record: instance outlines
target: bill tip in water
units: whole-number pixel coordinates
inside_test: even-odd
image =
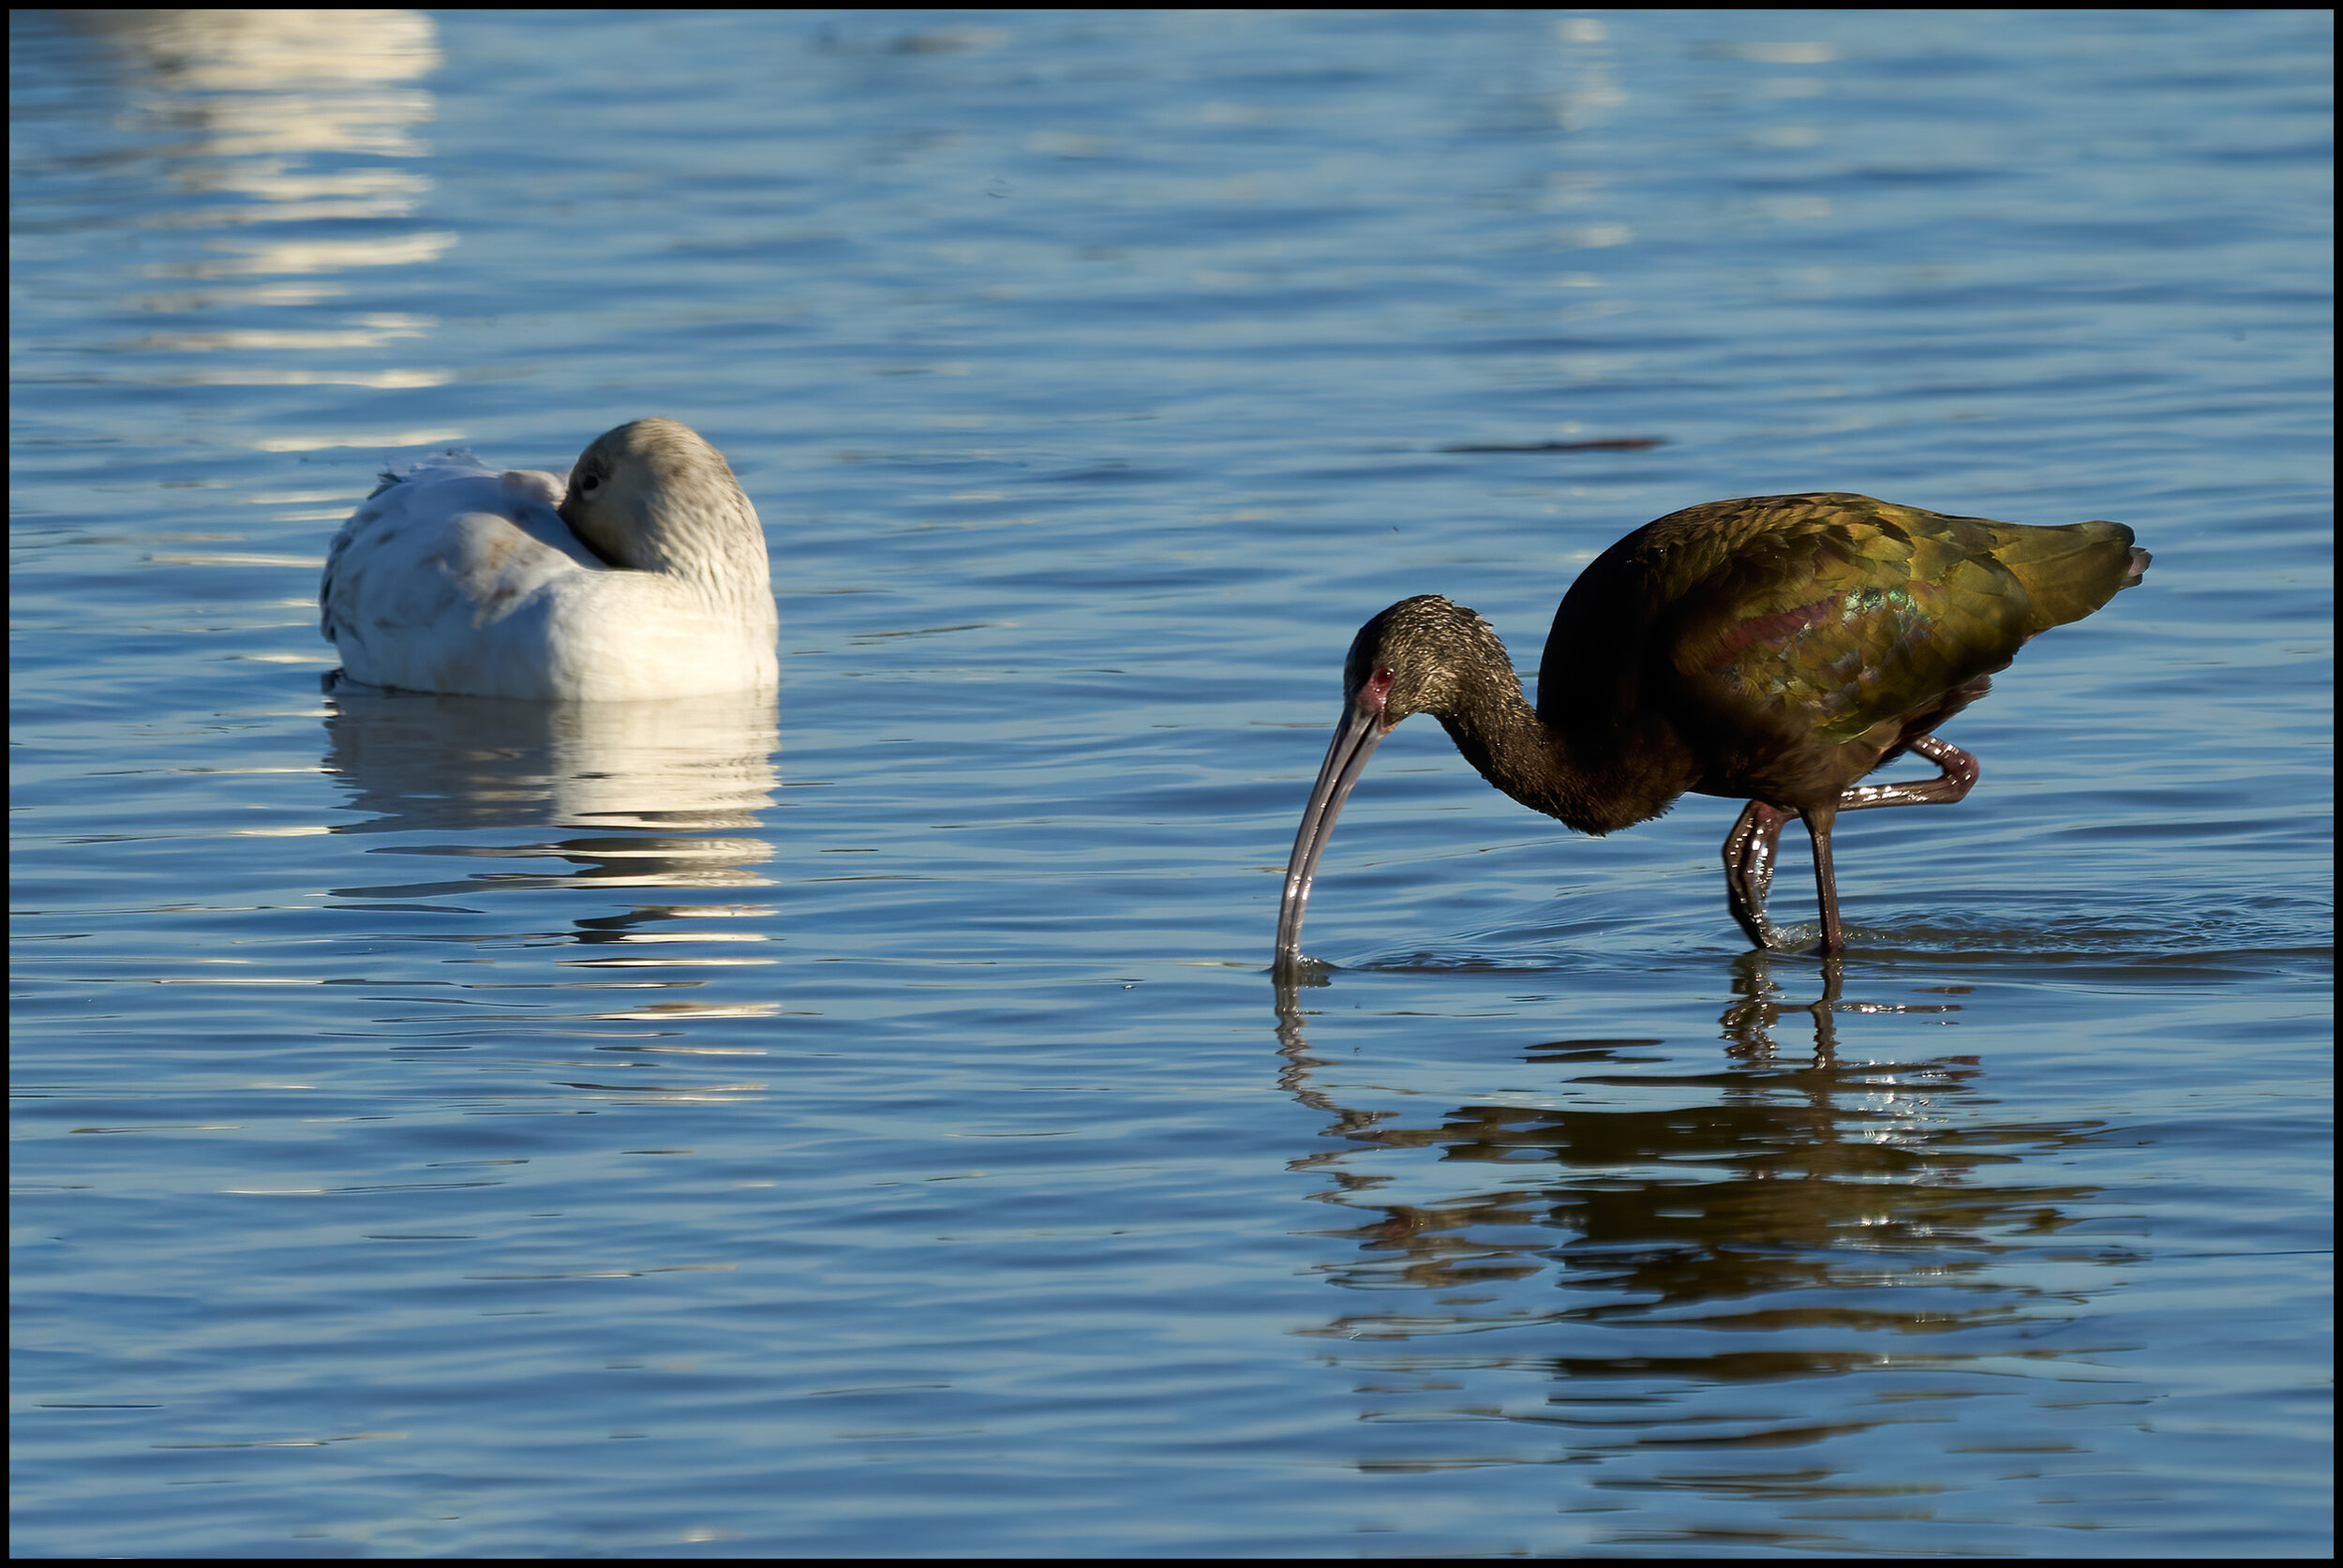
[[[1329,963],[1305,956],[1297,952],[1279,953],[1269,970],[1273,978],[1281,986],[1323,986],[1329,983],[1329,977],[1339,967]]]

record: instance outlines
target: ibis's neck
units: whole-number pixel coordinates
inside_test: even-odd
[[[1622,829],[1664,813],[1690,783],[1655,753],[1649,738],[1623,728],[1609,734],[1595,728],[1567,733],[1543,719],[1523,695],[1519,680],[1509,665],[1488,672],[1450,710],[1436,713],[1461,753],[1491,784],[1514,799],[1582,832],[1599,835]]]

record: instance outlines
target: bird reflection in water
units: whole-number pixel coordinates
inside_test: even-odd
[[[1395,1380],[1362,1386],[1363,1419],[1439,1420],[1477,1365],[1497,1378],[1543,1360],[1553,1381],[1523,1414],[1574,1452],[1718,1438],[1720,1420],[1751,1425],[1751,1412],[1707,1399],[1707,1387],[1905,1367],[1931,1386],[1996,1359],[1985,1350],[2066,1322],[2058,1288],[2078,1262],[2122,1266],[2127,1248],[2050,1244],[2096,1187],[2030,1179],[2104,1134],[2097,1121],[1981,1122],[1972,1107],[1984,1069],[1976,1057],[1940,1053],[1845,1059],[1836,1021],[1880,1019],[1867,1044],[1908,1035],[1896,1017],[1954,1019],[1959,1001],[1846,1000],[1844,974],[1829,964],[1812,1001],[1785,997],[1761,953],[1734,964],[1731,999],[1719,1013],[1727,1059],[1698,1062],[1658,1038],[1541,1040],[1487,1068],[1488,1096],[1426,1118],[1413,1090],[1392,1098],[1393,1062],[1313,1053],[1291,989],[1280,993],[1282,1085],[1319,1120],[1313,1148],[1289,1163],[1327,1182],[1316,1197],[1351,1215],[1352,1223],[1315,1233],[1353,1244],[1319,1265],[1320,1277],[1349,1293],[1312,1332],[1334,1339],[1436,1342],[1452,1380],[1412,1390]],[[1485,1364],[1460,1350],[1464,1331],[1524,1326],[1535,1336],[1489,1341]],[[1351,1365],[1394,1373],[1417,1364],[1361,1349]],[[1813,1405],[1785,1395],[1777,1420],[1787,1433]],[[1735,1441],[1772,1441],[1762,1418]],[[1896,1420],[1892,1399],[1862,1406]]]
[[[1732,964],[1732,984],[1736,998],[1719,1016],[1722,1033],[1735,1060],[1772,1064],[1779,1054],[1773,1032],[1785,1017],[1803,1014],[1813,1029],[1813,1064],[1824,1068],[1835,1062],[1838,1014],[1946,1014],[1961,1010],[1957,1004],[1849,1002],[1843,999],[1846,963],[1839,958],[1798,963],[1798,970],[1820,969],[1821,993],[1810,1003],[1784,1001],[1783,988],[1773,978],[1774,953],[1757,948],[1737,956]],[[1280,977],[1273,985],[1280,1050],[1298,1065],[1306,1060],[1300,989],[1326,985],[1322,972],[1306,970],[1290,978]],[[1300,1091],[1306,1080],[1289,1077],[1287,1087]]]
[[[336,825],[336,832],[399,835],[396,853],[497,862],[463,876],[338,890],[342,896],[370,900],[428,900],[489,890],[588,883],[603,888],[726,889],[762,886],[774,850],[762,823],[783,784],[773,760],[779,742],[774,694],[765,692],[642,702],[530,702],[388,692],[346,682],[331,686],[324,769],[347,781],[360,820]],[[663,905],[578,923],[580,942],[620,941],[626,929],[678,914]],[[576,868],[560,874],[514,864],[551,859]]]

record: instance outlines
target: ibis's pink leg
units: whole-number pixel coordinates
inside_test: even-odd
[[[1723,844],[1723,852],[1729,910],[1755,948],[1768,948],[1777,946],[1776,934],[1766,925],[1764,914],[1781,828],[1795,814],[1757,800],[1750,800]]]
[[[1830,832],[1839,806],[1829,805],[1809,809],[1801,814],[1809,833],[1816,884],[1821,924],[1820,953],[1828,958],[1843,951],[1831,854]]]
[[[1921,737],[1910,742],[1907,750],[1939,766],[1940,778],[1910,783],[1858,785],[1842,793],[1835,810],[1847,811],[1898,805],[1956,802],[1965,797],[1979,776],[1978,763],[1973,755],[1933,737]]]
[[[1796,814],[1754,799],[1747,805],[1723,845],[1729,910],[1754,946],[1764,949],[1786,945],[1764,918],[1781,828],[1794,814],[1804,818],[1813,847],[1822,926],[1820,951],[1828,956],[1843,950],[1829,843],[1830,829],[1838,812],[1912,804],[1950,803],[1963,799],[1980,776],[1976,757],[1932,736],[1911,740],[1908,750],[1938,766],[1940,777],[1920,782],[1858,785],[1843,792],[1834,804]]]

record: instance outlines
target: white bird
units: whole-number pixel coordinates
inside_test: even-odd
[[[450,453],[394,470],[345,524],[329,550],[321,590],[321,633],[339,650],[347,678],[373,686],[506,698],[617,700],[666,698],[777,687],[777,617],[762,526],[723,455],[687,426],[656,416],[625,424],[596,438],[575,463],[566,486],[546,471],[491,470],[467,453]]]

